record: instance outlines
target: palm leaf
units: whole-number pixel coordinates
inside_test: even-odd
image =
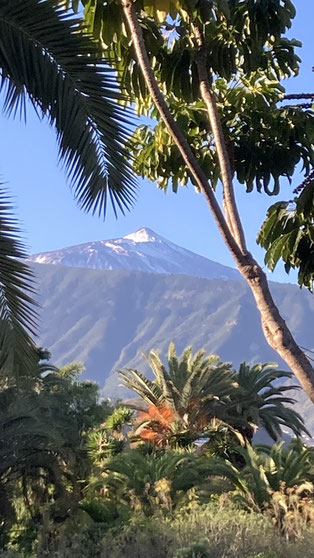
[[[119,208],[122,212],[133,204],[135,187],[124,145],[129,132],[126,123],[130,121],[130,115],[116,102],[120,97],[113,70],[104,66],[97,52],[97,45],[86,34],[80,33],[81,24],[79,19],[68,16],[63,8],[56,6],[56,2],[45,0],[0,0],[0,89],[4,94],[4,109],[7,114],[15,114],[17,110],[22,110],[28,97],[41,117],[46,117],[56,129],[60,160],[62,161],[80,207],[86,211],[93,210],[105,215],[108,193],[115,212]]]
[[[0,373],[5,375],[33,373],[36,368],[37,360],[37,354],[30,336],[35,334],[36,326],[36,313],[32,296],[34,292],[32,271],[23,261],[27,255],[19,238],[17,224],[13,215],[9,197],[5,191],[0,190]]]
[[[147,378],[140,372],[134,369],[128,369],[124,370],[119,370],[118,373],[122,380],[124,386],[138,394],[145,401],[154,405],[158,405],[163,399],[161,390],[158,385],[151,381]]]
[[[240,387],[240,396],[232,397],[230,409],[248,419],[250,423],[254,423],[256,427],[263,426],[271,437],[276,440],[282,436],[282,427],[290,428],[297,437],[304,433],[308,434],[301,416],[288,406],[295,403],[295,398],[285,395],[287,391],[298,388],[298,386],[274,386],[272,382],[292,377],[290,372],[278,370],[275,363],[258,364],[251,367],[244,362],[240,365],[239,372],[235,375]]]
[[[151,350],[149,354],[143,353],[148,363],[152,370],[155,377],[154,383],[158,386],[161,391],[163,395],[163,401],[173,410],[175,410],[174,390],[173,389],[174,387],[168,372],[164,366],[156,350]]]

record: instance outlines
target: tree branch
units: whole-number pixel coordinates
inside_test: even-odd
[[[206,64],[206,49],[203,34],[197,25],[193,25],[193,29],[198,47],[198,51],[196,57],[196,62],[200,85],[200,92],[207,109],[210,123],[216,146],[221,173],[221,179],[223,187],[223,195],[226,217],[236,241],[244,255],[247,251],[245,237],[235,198],[233,183],[233,176],[220,118],[218,112],[215,98],[211,90]]]

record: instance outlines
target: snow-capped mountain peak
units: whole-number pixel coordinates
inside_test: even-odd
[[[122,238],[125,239],[130,240],[137,243],[156,242],[161,242],[161,237],[148,228],[141,228],[136,231],[125,236]]]
[[[236,270],[212,261],[179,246],[164,238],[148,228],[142,228],[121,238],[95,241],[54,251],[42,253],[31,256],[31,261],[43,264],[57,264],[66,266],[110,270],[118,270],[125,269],[156,273],[193,275],[206,278],[239,279],[239,275]]]

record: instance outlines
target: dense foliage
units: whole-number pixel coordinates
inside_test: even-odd
[[[37,350],[38,363],[31,375],[20,376],[18,382],[9,377],[0,385],[0,507],[1,547],[7,556],[45,556],[56,552],[62,558],[74,551],[87,558],[94,556],[123,556],[125,545],[130,544],[130,556],[154,556],[154,545],[158,546],[159,557],[180,558],[202,552],[201,556],[231,556],[252,557],[256,549],[266,550],[262,543],[254,547],[261,528],[279,551],[271,558],[281,558],[279,541],[282,536],[290,541],[301,539],[309,528],[308,541],[313,535],[311,530],[314,514],[314,451],[303,444],[301,435],[306,432],[302,419],[292,410],[293,399],[285,394],[291,387],[272,384],[290,375],[276,370],[275,365],[257,365],[251,368],[243,363],[238,372],[214,355],[194,354],[188,347],[179,358],[172,343],[168,353],[168,371],[155,350],[146,356],[153,368],[155,379],[151,381],[138,371],[131,370],[121,373],[125,383],[133,389],[137,398],[129,400],[127,406],[100,400],[97,384],[77,379],[83,368],[80,363],[73,363],[59,369],[49,364],[49,352]],[[288,446],[279,441],[273,446],[252,445],[253,434],[264,427],[274,439],[279,439],[282,425],[298,437]],[[231,523],[222,532],[214,518],[218,513],[223,523],[228,517]],[[245,548],[240,541],[245,529],[249,535]],[[154,530],[150,521],[165,524],[160,530]]]
[[[282,202],[278,202],[270,207],[265,220],[258,236],[258,243],[266,249],[265,262],[271,271],[275,268],[280,258],[283,260],[287,273],[292,269],[298,269],[298,282],[300,286],[304,285],[312,291],[313,287],[314,265],[314,229],[313,225],[314,207],[314,190],[313,186],[314,175],[305,184],[300,195],[289,201]]]
[[[291,429],[295,435],[299,436],[305,431],[301,417],[287,404],[294,403],[293,399],[285,394],[294,387],[281,385],[277,381],[290,378],[292,374],[275,369],[276,365],[272,363],[251,367],[242,362],[239,371],[232,370],[231,364],[221,362],[216,355],[205,356],[204,351],[200,351],[193,355],[191,348],[187,348],[178,359],[172,342],[167,353],[168,371],[156,351],[152,351],[146,357],[154,375],[153,381],[146,377],[139,371],[132,369],[119,372],[124,385],[135,392],[147,405],[146,410],[141,403],[137,406],[142,409],[137,422],[137,431],[142,439],[151,440],[158,446],[178,444],[185,445],[209,434],[212,441],[214,430],[218,433],[227,432],[232,440],[236,438],[244,445],[246,440],[251,443],[255,431],[262,426],[275,441],[282,433],[282,426]]]

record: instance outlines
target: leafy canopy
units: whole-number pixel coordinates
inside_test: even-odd
[[[14,524],[12,536],[17,544],[28,524],[32,524],[32,532],[36,533],[44,525],[48,517],[58,525],[77,512],[83,489],[91,472],[92,464],[88,451],[88,434],[106,420],[112,409],[106,401],[99,402],[98,386],[90,382],[80,382],[78,377],[82,370],[81,363],[72,363],[60,369],[46,362],[38,362],[32,376],[26,375],[19,377],[18,381],[10,377],[10,382],[0,384],[0,489],[1,499],[0,508],[1,536],[8,532],[14,520],[18,531],[14,538]],[[50,358],[48,353],[37,349],[38,358]]]
[[[257,239],[258,243],[266,249],[265,262],[270,270],[274,270],[280,258],[283,260],[287,274],[292,269],[298,269],[298,282],[300,286],[304,285],[311,291],[313,291],[314,276],[314,228],[313,224],[314,216],[314,181],[312,177],[306,184],[300,195],[292,200],[287,202],[284,201],[278,202],[270,207]]]
[[[311,109],[305,111],[294,107],[282,107],[280,103],[284,96],[284,88],[280,83],[281,79],[297,74],[300,60],[294,50],[301,44],[284,36],[295,15],[295,10],[290,0],[238,0],[234,1],[184,0],[176,3],[164,1],[135,3],[152,69],[168,105],[185,135],[202,168],[215,188],[219,177],[216,153],[204,104],[200,99],[198,74],[196,66],[197,42],[195,34],[195,25],[201,26],[205,39],[206,63],[214,91],[218,98],[218,106],[235,176],[250,192],[254,186],[270,195],[278,193],[280,177],[291,178],[300,160],[308,173],[313,163],[313,114]],[[88,28],[98,40],[105,60],[119,71],[122,88],[137,108],[138,114],[149,116],[155,121],[149,124],[140,124],[132,138],[130,149],[134,156],[134,168],[137,174],[155,181],[165,190],[170,183],[175,191],[179,184],[187,184],[189,177],[178,150],[153,104],[137,62],[129,33],[123,20],[121,3],[117,1],[84,0],[85,18]]]

